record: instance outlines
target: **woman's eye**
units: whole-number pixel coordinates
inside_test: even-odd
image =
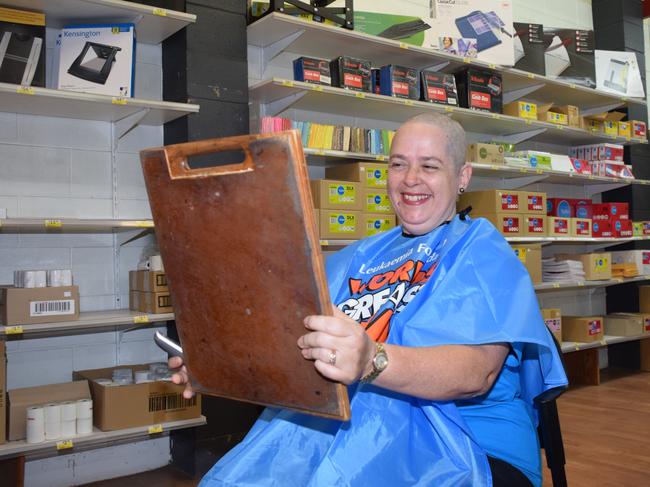
[[[423,166],[425,170],[435,170],[439,169],[439,167],[435,165],[425,165]]]

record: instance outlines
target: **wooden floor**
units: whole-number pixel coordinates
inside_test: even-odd
[[[628,371],[606,370],[601,377],[601,385],[572,388],[559,399],[559,410],[567,461],[566,470],[569,487],[625,487],[650,486],[650,373],[639,373]],[[190,479],[168,467],[147,473],[91,484],[95,487],[194,487],[199,481]],[[551,487],[548,472],[544,471],[544,487]]]

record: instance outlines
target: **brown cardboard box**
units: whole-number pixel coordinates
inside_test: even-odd
[[[139,291],[130,290],[129,293],[129,309],[132,310],[136,311],[140,311],[140,301],[139,297],[140,293]]]
[[[597,114],[586,117],[584,117],[584,128],[594,132],[601,132],[607,135],[618,136],[618,122],[624,118],[625,118],[626,114],[619,112],[607,112],[605,113]],[[597,122],[595,124],[591,121]]]
[[[364,231],[364,237],[374,235],[391,229],[396,226],[396,219],[395,215],[385,214],[362,213],[362,224]]]
[[[547,228],[547,223],[546,218],[548,217],[538,214],[523,214],[523,231],[522,235],[529,237],[540,237],[547,236],[548,233]]]
[[[513,244],[512,249],[528,271],[533,284],[538,284],[542,282],[542,259],[541,244]]]
[[[558,341],[558,342],[562,342],[562,324],[561,309],[547,308],[545,309],[541,309],[543,319],[546,325]]]
[[[118,386],[107,386],[99,384],[93,380],[101,378],[111,378],[114,368],[130,368],[135,371],[148,369],[149,365],[129,365],[110,368],[79,371],[74,372],[74,378],[89,380],[92,395],[94,414],[94,425],[104,431],[108,431],[199,417],[201,413],[201,398],[199,394],[190,399],[184,399],[182,395],[183,387],[166,381],[162,381]]]
[[[592,219],[570,218],[570,236],[575,237],[592,237]]]
[[[538,120],[546,122],[549,122],[561,125],[568,125],[568,115],[562,111],[562,107],[555,107],[553,103],[547,103],[543,104],[539,104],[537,108],[537,112]]]
[[[505,190],[485,190],[466,193],[462,194],[459,199],[458,208],[463,209],[471,205],[473,215],[478,215],[507,212],[525,213],[524,205],[526,201],[525,192]]]
[[[605,316],[605,323],[604,334],[612,336],[635,336],[650,333],[650,314],[634,313],[616,313]]]
[[[523,234],[523,215],[518,213],[494,213],[490,214],[484,214],[476,215],[474,216],[484,218],[490,221],[500,233],[507,237],[522,236]]]
[[[479,143],[474,144],[469,144],[467,148],[466,159],[468,162],[472,162],[494,164],[504,164],[504,151],[503,146],[495,144]]]
[[[163,271],[157,271],[137,270],[137,281],[135,290],[143,292],[160,292],[169,291],[166,275]]]
[[[556,106],[554,109],[556,112],[566,114],[568,121],[568,126],[572,127],[581,128],[581,122],[580,111],[577,106],[567,105],[563,105],[561,106]]]
[[[599,316],[562,316],[562,337],[563,341],[568,341],[586,343],[603,340],[603,317]]]
[[[25,417],[27,408],[33,406],[56,402],[72,401],[82,399],[87,399],[91,397],[88,382],[82,379],[71,382],[33,387],[14,389],[8,391],[8,437],[9,441],[20,440],[26,438],[26,421]]]
[[[310,183],[314,206],[319,209],[350,210],[361,210],[362,206],[362,202],[360,189],[361,187],[360,183],[354,182],[335,180],[321,179],[323,180],[311,180]]]
[[[133,270],[129,271],[129,290],[132,291],[137,291],[138,289],[138,271],[136,270]]]
[[[358,211],[346,210],[328,210],[320,209],[320,239],[358,239],[363,237],[364,233],[364,229],[362,223],[362,213]]]
[[[6,401],[6,365],[5,342],[0,340],[0,444],[5,443],[6,441],[6,416],[7,412]]]
[[[387,185],[387,177],[388,165],[383,163],[357,162],[350,164],[343,164],[325,169],[325,175],[327,179],[335,179],[339,180],[359,182],[362,187],[381,189],[386,189]]]
[[[171,297],[169,291],[167,291],[154,293],[144,292],[139,293],[139,311],[156,314],[173,312],[173,309],[171,301]]]
[[[645,313],[650,313],[650,286],[639,286],[639,308],[640,312]]]
[[[522,213],[546,215],[547,213],[547,197],[545,192],[524,192],[523,190],[520,203]]]
[[[78,320],[79,316],[79,293],[78,286],[71,286],[36,288],[16,288],[9,286],[0,286],[0,323],[4,325],[20,325]]]
[[[378,213],[393,214],[394,212],[391,202],[388,196],[387,190],[383,189],[365,188],[361,188],[362,202],[362,211],[369,213]]]
[[[528,119],[537,120],[537,104],[531,102],[521,101],[513,101],[515,102],[508,103],[503,106],[503,114],[521,118]]]
[[[583,264],[585,275],[585,280],[606,280],[611,279],[611,253],[593,253],[591,254],[559,254],[555,256],[556,260],[574,260],[581,261]]]
[[[547,219],[548,236],[555,237],[571,237],[571,219],[567,218],[548,216]]]

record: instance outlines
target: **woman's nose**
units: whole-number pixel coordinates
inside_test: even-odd
[[[419,179],[419,171],[417,167],[413,166],[409,166],[406,172],[404,180],[406,184],[411,185],[417,184],[417,183]]]

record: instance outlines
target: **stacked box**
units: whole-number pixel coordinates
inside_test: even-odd
[[[455,75],[460,106],[465,108],[496,113],[502,113],[502,79],[500,74],[473,68],[469,68]]]
[[[523,214],[523,236],[530,237],[540,237],[547,236],[548,232],[547,227],[546,216],[537,214]]]
[[[562,318],[560,309],[546,308],[548,309],[541,309],[543,319],[546,325],[558,342],[562,342]]]
[[[358,211],[362,209],[362,197],[360,189],[360,183],[348,181],[323,179],[321,180],[311,180],[310,183],[314,207],[318,209],[345,210],[354,210]]]
[[[503,110],[504,114],[512,116],[526,119],[537,120],[537,104],[531,102],[523,101],[516,101],[504,105]]]
[[[615,314],[606,315],[604,324],[605,326],[604,330],[605,334],[613,336],[637,336],[646,334],[650,334],[650,314],[638,313],[615,313]]]
[[[363,220],[362,225],[365,232],[363,236],[366,237],[372,236],[391,229],[396,226],[396,220],[395,215],[363,213]]]
[[[147,313],[158,314],[173,312],[173,307],[171,301],[171,297],[165,272],[157,271],[138,270],[129,272],[129,279],[130,289],[129,295],[130,309],[136,311]]]
[[[347,210],[339,210],[321,209],[319,212],[319,220],[320,238],[325,239],[358,239],[364,237],[363,216],[361,211]]]
[[[331,86],[330,65],[329,60],[307,57],[301,57],[293,61],[294,77],[295,80],[309,83]]]
[[[592,220],[588,219],[570,218],[570,235],[574,237],[592,237]]]
[[[394,212],[391,202],[388,196],[387,190],[383,189],[365,188],[361,191],[362,206],[361,210],[366,213],[393,214]]]
[[[594,227],[594,236],[604,236],[602,232],[611,232],[611,237],[622,238],[633,237],[633,228],[632,223],[629,219],[628,211],[629,207],[628,203],[618,202],[620,203],[608,203],[592,204]],[[598,223],[598,228],[595,227]]]
[[[602,340],[604,335],[603,326],[604,321],[602,316],[562,316],[562,337],[563,341],[570,341],[575,342],[588,343]]]
[[[419,74],[417,69],[395,65],[388,65],[382,67],[380,71],[380,94],[388,96],[418,100],[420,99],[419,80]]]
[[[571,236],[571,218],[553,217],[547,217],[548,235],[554,237],[567,237]]]
[[[542,282],[542,259],[541,244],[512,244],[512,248],[515,254],[526,268],[534,285]]]
[[[607,280],[612,278],[611,266],[612,258],[610,253],[592,253],[590,254],[559,254],[555,255],[556,260],[573,260],[582,262],[585,274],[585,280]]]
[[[455,79],[453,75],[439,72],[429,71],[423,71],[420,73],[421,83],[421,97],[424,101],[441,104],[456,106],[458,105],[458,96]]]
[[[333,86],[356,91],[371,92],[371,65],[370,61],[344,56],[340,56],[330,62],[330,70],[332,85]]]
[[[326,178],[333,179],[356,182],[360,183],[361,187],[380,189],[386,189],[387,185],[387,176],[388,168],[387,164],[383,163],[358,162],[356,163],[340,165],[326,168],[325,173]]]

